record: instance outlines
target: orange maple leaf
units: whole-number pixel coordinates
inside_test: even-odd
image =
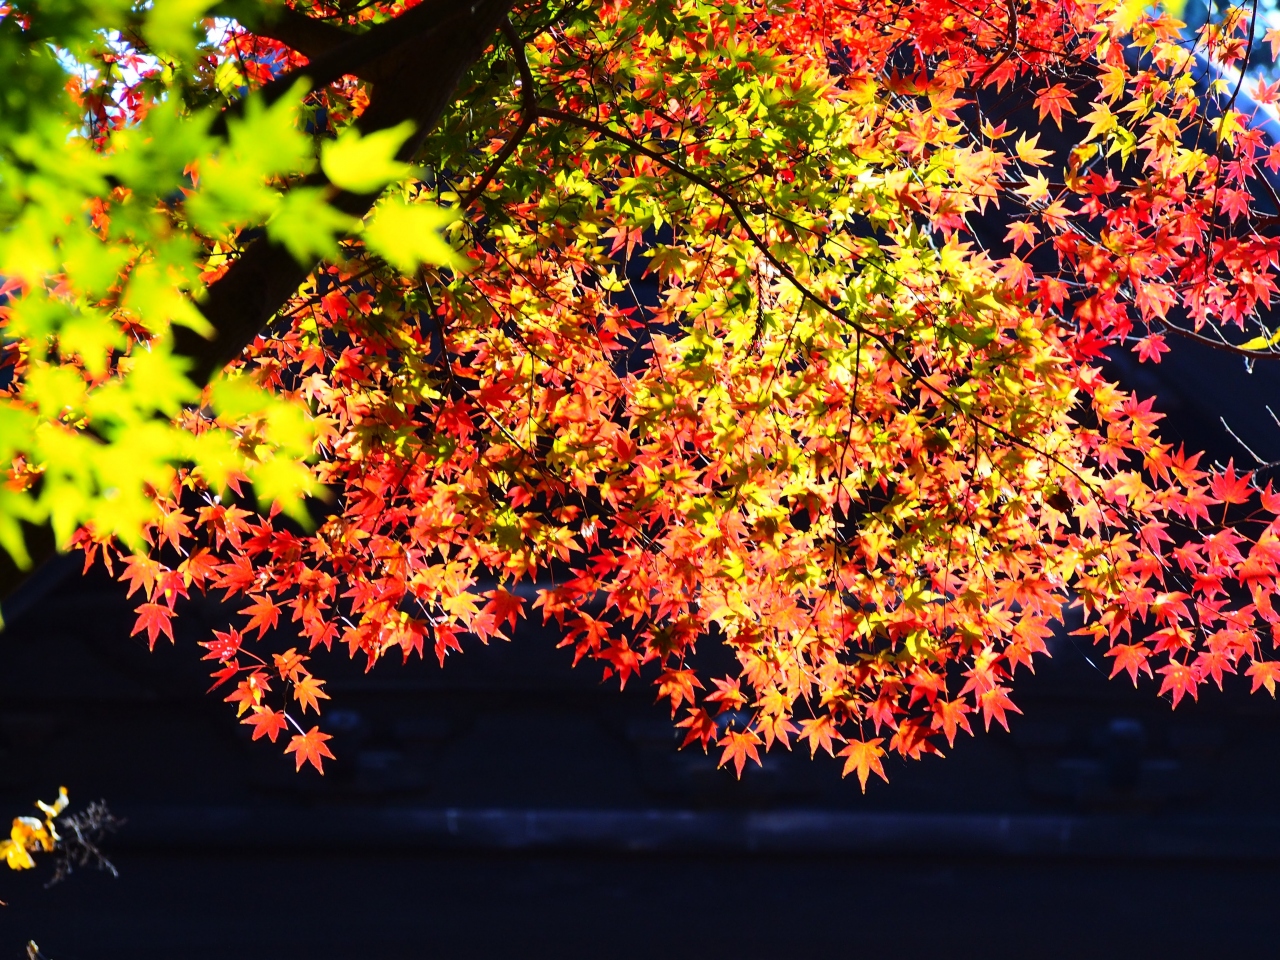
[[[176,549],[180,548],[182,540],[190,538],[191,534],[189,523],[193,518],[180,509],[177,508],[165,511],[156,527],[158,533],[157,546],[161,546],[167,541]]]
[[[764,736],[766,749],[771,748],[775,740],[781,742],[786,749],[791,750],[789,735],[798,733],[798,730],[786,715],[762,715],[757,719],[757,724]]]
[[[216,574],[216,556],[206,548],[202,548],[194,552],[179,564],[177,570],[185,584],[193,584],[203,590],[207,582],[211,581]]]
[[[960,697],[950,702],[942,699],[936,700],[933,705],[934,716],[931,724],[933,729],[941,729],[947,738],[949,746],[954,746],[954,738],[958,728],[962,728],[972,736],[972,730],[967,715],[971,712],[967,702]]]
[[[1058,83],[1040,92],[1036,95],[1034,104],[1041,121],[1047,116],[1051,116],[1060,131],[1062,128],[1062,117],[1063,111],[1072,114],[1076,113],[1072,100],[1073,94],[1064,84]]]
[[[296,771],[300,771],[304,762],[310,762],[322,776],[324,774],[322,758],[336,759],[324,742],[333,738],[329,735],[322,733],[317,726],[313,726],[305,735],[294,735],[285,749],[285,754],[294,753],[296,762]]]
[[[237,703],[237,716],[242,716],[246,710],[260,705],[263,693],[270,692],[270,683],[269,678],[265,673],[255,672],[238,684],[236,690],[225,698],[223,702],[232,702]]]
[[[984,719],[984,729],[989,730],[992,719],[997,720],[1007,731],[1009,727],[1005,711],[1021,714],[1021,710],[1016,706],[1008,696],[1008,688],[1001,686],[996,686],[981,694],[979,700]]]
[[[811,757],[816,756],[816,750],[820,747],[826,750],[830,756],[835,756],[833,740],[845,741],[845,739],[836,728],[832,719],[829,715],[825,714],[815,719],[801,719],[800,737],[808,740],[811,751]]]
[[[124,567],[119,578],[122,582],[128,580],[129,588],[125,598],[130,597],[141,587],[149,601],[152,597],[153,591],[158,576],[165,568],[159,563],[145,556],[139,555],[132,555],[124,558]]]
[[[881,760],[885,753],[881,746],[884,738],[874,738],[868,741],[850,740],[838,755],[847,758],[841,775],[846,776],[851,772],[856,772],[863,792],[865,795],[867,782],[871,773],[875,773],[888,782]]]
[[[719,703],[719,712],[741,708],[747,704],[747,699],[740,689],[740,680],[726,677],[724,680],[711,678],[717,689],[705,697],[705,701]]]
[[[325,681],[317,679],[309,674],[305,674],[294,682],[293,693],[295,698],[302,706],[304,715],[309,707],[320,713],[318,699],[330,699],[328,694],[323,691],[322,687]]]
[[[763,742],[753,730],[739,731],[730,730],[717,744],[725,748],[718,766],[722,767],[732,759],[736,774],[740,780],[742,771],[748,758],[754,761],[759,766],[761,762],[757,747]]]
[[[307,674],[302,664],[310,658],[297,652],[297,648],[291,647],[282,654],[273,654],[273,661],[281,679],[288,679],[297,682],[299,673]]]
[[[1263,41],[1269,44],[1273,61],[1275,61],[1280,54],[1280,28],[1270,28],[1263,34]]]

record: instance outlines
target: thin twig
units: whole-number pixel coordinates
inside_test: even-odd
[[[1197,342],[1214,349],[1255,360],[1275,360],[1280,359],[1280,351],[1262,351],[1249,349],[1232,344],[1224,340],[1217,340],[1164,320],[1163,327],[1181,337]]]
[[[501,22],[500,28],[510,45],[521,75],[521,118],[512,134],[477,182],[461,201],[460,208],[465,211],[481,196],[513,153],[532,125],[538,114],[537,98],[533,76],[523,49],[523,45],[508,16]]]
[[[1260,467],[1270,466],[1249,447],[1235,432],[1229,425],[1224,417],[1220,416],[1220,421],[1228,433],[1254,460]]]
[[[890,359],[901,367],[912,382],[923,391],[927,391],[960,415],[1004,438],[1013,445],[1027,450],[1061,467],[1095,495],[1098,487],[1054,453],[1038,449],[1030,442],[971,411],[948,393],[922,377],[898,351],[897,345],[885,334],[859,323],[811,290],[787,265],[783,263],[751,224],[742,203],[735,197],[704,177],[663,153],[651,149],[606,124],[557,109],[542,107],[536,112],[539,118],[556,120],[585,128],[652,159],[719,198],[728,208],[749,240],[769,263],[808,301],[816,307],[879,345]]]

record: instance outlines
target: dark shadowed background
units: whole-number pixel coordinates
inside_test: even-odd
[[[1053,658],[1017,684],[1013,729],[960,739],[945,760],[886,763],[892,783],[841,781],[839,761],[777,751],[738,781],[697,750],[678,751],[673,727],[644,684],[599,683],[598,667],[572,669],[553,632],[526,625],[512,643],[471,648],[446,664],[385,662],[368,675],[336,653],[317,667],[333,697],[326,712],[337,758],[323,779],[249,734],[209,685],[196,643],[229,619],[215,602],[194,602],[177,621],[178,642],[147,653],[119,584],[74,572],[32,601],[0,639],[0,817],[19,815],[66,784],[77,807],[102,797],[129,822],[108,846],[121,876],[85,871],[46,891],[49,869],[0,876],[0,960],[19,960],[29,938],[52,960],[266,957],[771,957],[819,956],[1084,957],[1280,956],[1280,706],[1239,677],[1172,712],[1151,679],[1106,681],[1099,652],[1064,635],[1053,642]],[[1235,357],[1180,349],[1159,368],[1116,368],[1171,417],[1164,433],[1244,466],[1251,458],[1223,429],[1219,416],[1263,459],[1280,458],[1280,430],[1264,407],[1280,407],[1275,370],[1248,374]]]

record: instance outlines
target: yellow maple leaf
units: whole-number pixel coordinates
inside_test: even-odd
[[[1024,162],[1034,166],[1041,166],[1046,164],[1046,158],[1052,155],[1052,151],[1037,148],[1039,133],[1029,138],[1025,135],[1019,137],[1015,144],[1015,148],[1018,158]]]
[[[1124,0],[1118,7],[1110,19],[1113,25],[1120,34],[1129,33],[1144,13],[1148,5],[1148,0]]]
[[[1117,65],[1112,65],[1103,70],[1100,80],[1101,94],[1110,103],[1122,97],[1125,89],[1127,73],[1124,67]]]
[[[1049,195],[1050,184],[1047,178],[1040,173],[1033,177],[1026,178],[1027,186],[1014,190],[1018,194],[1024,196],[1032,203],[1046,199]]]
[[[1095,102],[1093,110],[1082,119],[1091,123],[1090,128],[1085,140],[1090,141],[1115,130],[1117,126],[1117,119],[1106,104]]]

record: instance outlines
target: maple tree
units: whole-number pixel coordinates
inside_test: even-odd
[[[842,758],[864,787],[890,753],[916,759],[1015,712],[1011,685],[1075,604],[1118,675],[1155,678],[1174,704],[1237,671],[1275,695],[1280,492],[1161,440],[1152,403],[1108,381],[1101,366],[1114,349],[1156,364],[1177,340],[1196,340],[1257,360],[1280,352],[1269,309],[1280,257],[1280,203],[1270,183],[1280,157],[1249,111],[1270,109],[1280,87],[1257,81],[1250,107],[1239,97],[1258,31],[1256,8],[1233,7],[1197,31],[1133,1],[669,0],[154,4],[50,0],[0,6],[0,61],[15,81],[0,122],[0,253],[6,386],[0,405],[0,531],[6,592],[41,558],[73,545],[118,574],[138,601],[136,632],[155,645],[192,591],[222,591],[239,618],[203,643],[218,688],[253,732],[322,772],[329,736],[303,718],[328,700],[312,659],[335,644],[372,666],[386,654],[445,657],[539,616],[619,684],[649,677],[690,744],[716,748],[736,771],[792,738]],[[733,650],[736,675],[707,676],[695,651],[710,643]]]

